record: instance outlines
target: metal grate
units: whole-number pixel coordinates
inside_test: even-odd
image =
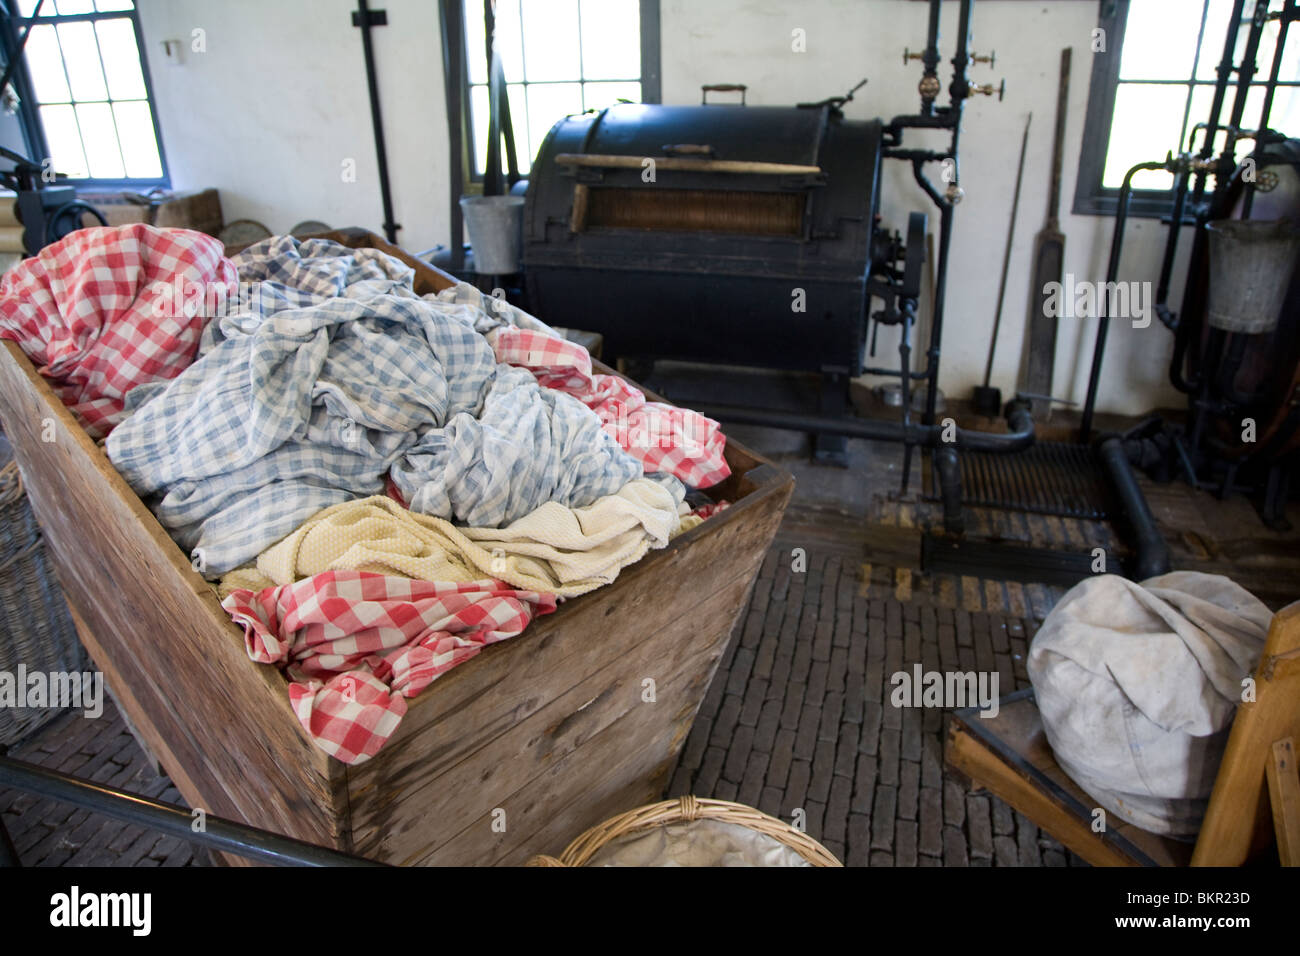
[[[1069,443],[1039,441],[1022,452],[1010,454],[964,451],[961,455],[963,503],[968,505],[1093,520],[1106,519],[1113,509],[1100,464],[1092,448]],[[925,497],[929,500],[938,500],[937,487],[931,475]]]

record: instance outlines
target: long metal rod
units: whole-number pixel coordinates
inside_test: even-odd
[[[384,864],[210,815],[206,816],[203,831],[193,830],[194,819],[188,810],[4,756],[0,756],[0,784],[71,804],[214,849],[234,853],[247,858],[278,865],[380,867]]]
[[[394,221],[387,155],[371,32],[371,18],[367,0],[358,0],[358,20],[362,36],[363,52],[376,152],[384,220],[383,227],[387,241],[394,244],[398,241],[396,235],[400,225]]]
[[[464,146],[463,119],[466,114],[464,74],[464,45],[463,5],[460,0],[441,0],[440,9],[442,20],[442,46],[444,69],[444,89],[448,120],[449,198],[450,237],[448,266],[453,275],[459,275],[464,266],[464,237],[463,216],[459,201],[464,188],[466,153]]]
[[[983,385],[987,388],[990,384],[992,368],[1002,315],[1018,207],[1021,190],[1028,137],[1032,118],[1031,112],[1027,118],[1023,134],[1013,195],[1013,204],[1011,210],[1004,250],[994,322],[987,357]]]

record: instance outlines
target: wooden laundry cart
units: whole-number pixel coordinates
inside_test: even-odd
[[[1238,707],[1201,830],[1195,844],[1156,835],[1106,814],[1104,830],[1094,830],[1095,802],[1058,765],[1049,746],[1032,690],[1019,691],[1001,700],[997,717],[981,718],[976,707],[957,711],[950,722],[945,755],[948,763],[968,777],[974,785],[987,788],[1085,860],[1095,865],[1236,866],[1261,859],[1276,839],[1280,860],[1287,865],[1300,865],[1300,779],[1296,771],[1295,744],[1300,742],[1300,601],[1275,614],[1254,679],[1256,700]]]
[[[397,733],[377,756],[351,768],[326,756],[309,738],[290,708],[286,678],[275,668],[248,660],[242,632],[221,608],[216,595],[15,344],[0,347],[0,414],[82,639],[136,731],[193,808],[393,864],[484,865],[522,863],[617,813],[659,799],[794,487],[792,476],[730,441],[725,452],[733,475],[708,493],[733,505],[622,572],[614,583],[564,604],[513,639],[489,647],[413,699]],[[425,294],[454,284],[453,278],[358,229],[329,234],[350,246],[378,246],[416,268],[416,290]]]

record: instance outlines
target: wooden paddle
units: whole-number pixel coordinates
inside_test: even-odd
[[[1057,331],[1057,316],[1046,314],[1047,284],[1062,281],[1065,238],[1059,227],[1059,206],[1071,55],[1071,48],[1062,49],[1047,221],[1035,238],[1035,242],[1028,322],[1029,332],[1028,354],[1023,393],[1044,397],[1031,400],[1034,419],[1045,420],[1050,416],[1051,402],[1045,398],[1051,395]]]

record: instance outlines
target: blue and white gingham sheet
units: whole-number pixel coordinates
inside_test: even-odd
[[[242,281],[257,283],[256,309],[209,321],[196,362],[173,381],[139,387],[128,394],[131,416],[111,433],[105,447],[110,459],[206,577],[214,578],[247,563],[321,509],[345,500],[382,493],[388,472],[413,509],[472,526],[494,527],[511,522],[550,500],[578,508],[642,475],[640,465],[602,431],[599,417],[568,395],[540,387],[528,371],[496,364],[492,348],[481,333],[503,322],[471,294],[420,298],[411,287],[412,270],[377,250],[352,250],[328,241],[280,237],[257,244],[235,258]]]

